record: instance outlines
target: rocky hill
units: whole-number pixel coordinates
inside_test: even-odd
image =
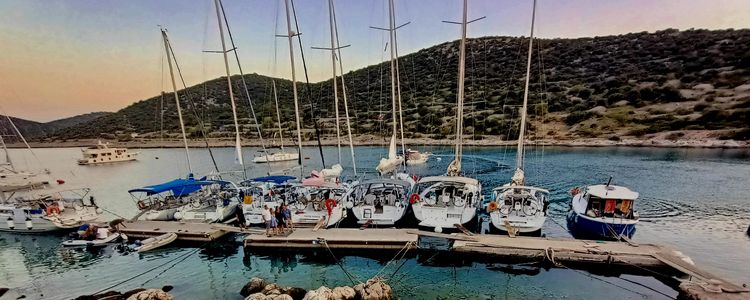
[[[58,134],[61,130],[84,123],[88,123],[100,117],[111,114],[110,112],[93,112],[43,123],[14,117],[11,117],[12,122],[27,139],[32,140],[37,140]],[[0,133],[10,142],[15,142],[20,140],[5,116],[0,116]]]
[[[750,139],[750,65],[750,30],[697,30],[679,31],[670,29],[651,33],[644,32],[613,36],[569,39],[535,39],[530,90],[531,139],[554,139],[646,137],[661,136],[667,139],[702,137],[745,140]],[[518,107],[522,101],[528,37],[485,37],[467,40],[465,132],[477,140],[490,135],[513,139],[518,125]],[[406,136],[444,138],[453,133],[456,95],[458,42],[452,41],[400,57],[400,76]],[[105,137],[126,138],[134,132],[146,137],[160,135],[162,124],[168,135],[179,132],[173,95],[165,94],[137,102],[119,111],[58,131],[52,138],[61,140]],[[390,76],[387,62],[350,72],[345,77],[355,133],[386,134],[390,120]],[[186,119],[192,135],[197,135],[198,120],[204,121],[212,136],[230,136],[232,120],[224,78],[217,78],[179,92],[188,115]],[[300,87],[306,128],[312,128],[311,120],[314,115],[329,134],[332,128],[333,106],[331,80]],[[275,127],[275,113],[271,90],[271,78],[249,73],[245,77],[263,129],[271,134]],[[291,131],[294,117],[290,81],[276,79],[284,126]],[[240,76],[236,75],[233,80],[245,134],[250,138],[254,130],[250,122],[247,100],[241,87]],[[311,92],[312,101],[307,97],[306,88]],[[159,112],[163,104],[163,119]],[[316,112],[308,105],[314,103]]]

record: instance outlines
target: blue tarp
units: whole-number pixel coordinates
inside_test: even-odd
[[[192,193],[201,189],[200,187],[217,183],[216,181],[197,180],[191,177],[184,179],[177,179],[157,185],[146,186],[141,188],[132,189],[128,191],[129,193],[138,192],[143,192],[149,195],[157,194],[169,191],[176,197],[181,197]]]
[[[279,175],[280,176],[267,176],[255,178],[249,181],[256,182],[269,182],[277,184],[281,184],[286,182],[287,181],[296,179],[296,177]]]

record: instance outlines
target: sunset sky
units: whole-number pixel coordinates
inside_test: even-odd
[[[190,86],[224,74],[221,55],[201,52],[220,49],[216,16],[212,0],[0,0],[0,112],[37,121],[47,121],[93,111],[116,111],[134,102],[156,95],[163,89],[170,90],[167,80],[162,81],[161,61],[163,53],[158,24],[167,27],[177,56]],[[578,37],[616,34],[674,28],[680,29],[699,28],[717,29],[750,27],[750,1],[746,0],[568,0],[538,0],[536,35],[543,37]],[[289,78],[290,71],[287,41],[273,36],[286,30],[282,0],[223,0],[245,72]],[[385,0],[337,0],[336,5],[341,44],[352,44],[342,52],[345,69],[352,70],[382,61],[387,33],[367,28],[373,26],[385,27],[388,19]],[[399,53],[405,54],[459,37],[459,26],[441,23],[440,20],[459,20],[462,0],[397,0],[397,23],[412,22],[399,31]],[[532,0],[469,0],[469,19],[486,16],[485,20],[470,24],[469,37],[493,35],[528,36]],[[330,52],[309,49],[313,46],[329,46],[327,0],[296,0],[297,10],[312,81],[330,79]]]

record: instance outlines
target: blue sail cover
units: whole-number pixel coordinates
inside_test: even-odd
[[[277,184],[281,184],[286,182],[287,181],[296,179],[296,177],[279,175],[280,176],[267,176],[255,178],[250,181],[257,182],[268,182]]]
[[[141,188],[132,189],[128,191],[129,193],[138,192],[143,192],[149,195],[157,194],[169,191],[176,197],[181,197],[200,190],[202,186],[218,183],[214,181],[198,180],[191,177],[184,179],[177,179],[157,185],[146,186]]]

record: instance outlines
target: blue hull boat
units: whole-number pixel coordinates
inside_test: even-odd
[[[624,224],[610,223],[583,215],[581,215],[571,210],[567,217],[567,225],[570,232],[574,237],[584,239],[600,239],[617,240],[622,237],[632,238],[636,231],[636,227],[635,224]]]

